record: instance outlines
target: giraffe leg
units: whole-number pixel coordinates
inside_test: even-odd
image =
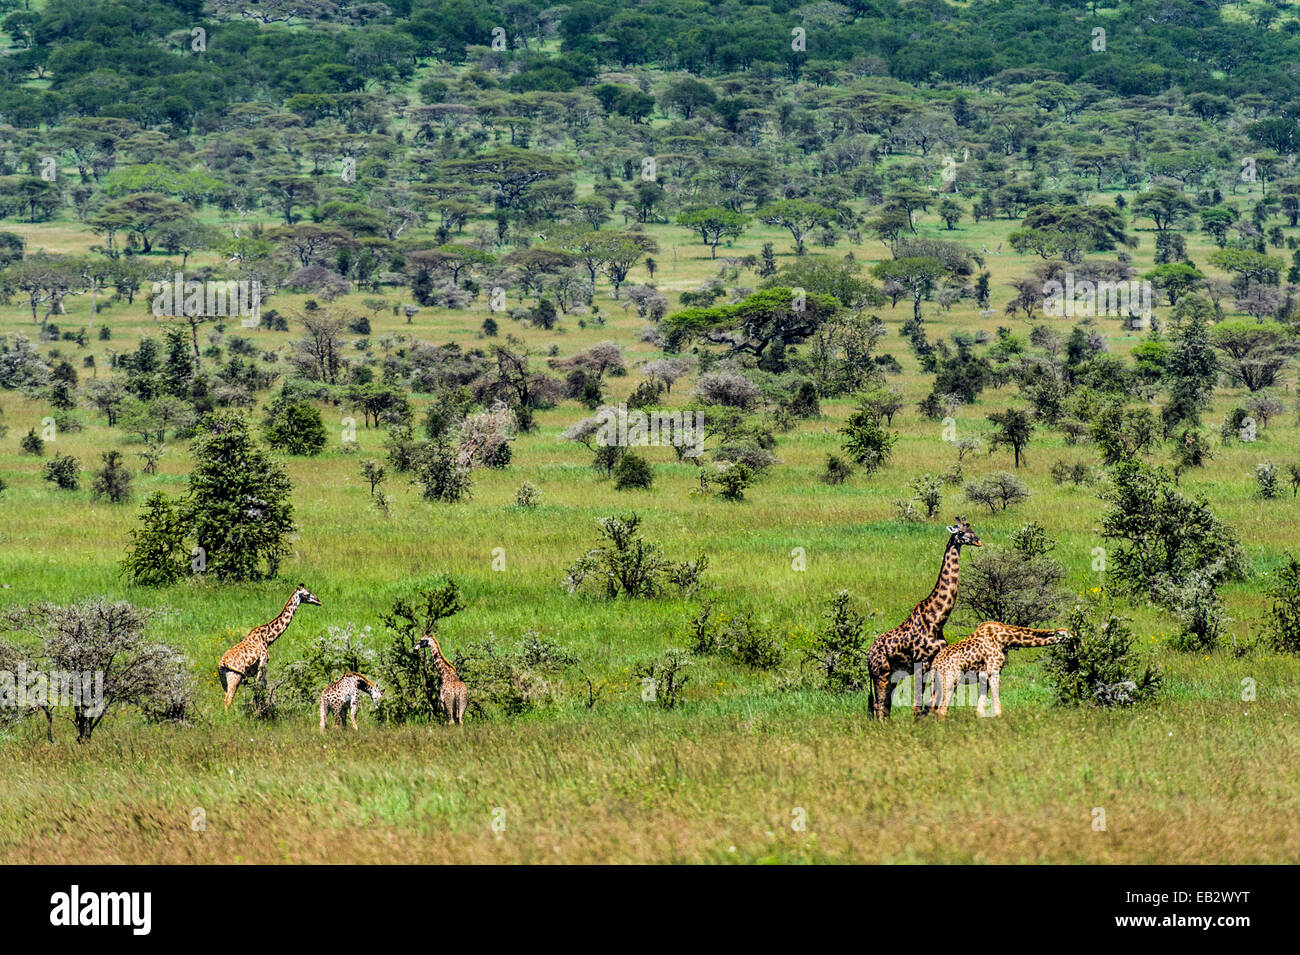
[[[319,708],[320,725],[319,727],[322,732],[326,730],[326,713],[327,707],[325,701],[322,700]]]
[[[239,674],[233,671],[227,671],[226,680],[226,690],[224,704],[225,709],[228,710],[233,700],[237,689],[241,682],[242,678]]]
[[[1000,697],[999,693],[1000,671],[994,670],[989,675],[989,684],[990,694],[992,698],[992,717],[1000,717],[1001,713]]]
[[[986,702],[989,686],[989,675],[987,671],[981,670],[978,674],[978,686],[977,717],[986,717]]]
[[[939,718],[946,719],[956,682],[949,671],[936,672],[935,690],[936,689],[933,709]]]
[[[354,698],[349,709],[349,718],[351,726],[354,730],[358,729],[358,725],[356,719],[356,715],[358,707],[358,702]]]
[[[890,680],[888,672],[882,675],[872,674],[874,699],[873,706],[873,716],[878,719],[888,718],[891,706],[890,695]]]
[[[922,716],[925,694],[925,671],[924,666],[917,664],[913,672],[913,713],[914,719],[918,719]]]

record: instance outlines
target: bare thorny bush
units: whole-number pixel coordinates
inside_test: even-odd
[[[187,722],[192,712],[194,688],[185,657],[172,647],[146,640],[145,631],[151,613],[126,602],[98,598],[67,606],[45,603],[10,609],[0,619],[8,630],[31,634],[38,640],[34,645],[0,638],[0,669],[16,674],[21,666],[29,674],[90,676],[96,684],[102,677],[102,698],[85,694],[71,697],[70,706],[60,706],[55,692],[15,700],[14,705],[0,707],[1,720],[16,722],[38,714],[46,719],[47,738],[52,740],[55,718],[61,716],[73,724],[79,742],[86,742],[110,714],[131,707],[151,721]]]

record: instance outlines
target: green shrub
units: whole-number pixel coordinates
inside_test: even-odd
[[[690,623],[690,652],[700,655],[720,655],[731,662],[761,670],[775,669],[784,658],[784,646],[771,625],[757,621],[750,614],[738,614],[729,618],[713,617],[713,603],[708,603]]]
[[[539,488],[530,482],[525,482],[516,490],[515,501],[516,506],[525,509],[533,509],[539,505],[541,497],[541,492]]]
[[[611,516],[599,519],[600,539],[596,547],[589,550],[569,567],[563,582],[569,593],[576,593],[589,581],[605,597],[611,599],[621,596],[632,598],[647,598],[659,596],[668,584],[674,584],[685,595],[699,588],[701,574],[707,565],[707,558],[703,555],[682,564],[673,564],[663,557],[661,545],[645,540],[639,533],[641,518],[633,512],[625,517]]]
[[[1134,638],[1126,620],[1117,616],[1108,608],[1095,603],[1076,606],[1068,618],[1069,635],[1052,646],[1045,661],[1049,682],[1058,704],[1072,706],[1087,705],[1105,707],[1134,705],[1153,699],[1161,691],[1163,676],[1159,667],[1139,658],[1133,647]]]
[[[1257,465],[1254,473],[1259,496],[1264,499],[1273,499],[1279,496],[1278,467],[1270,460]]]
[[[613,470],[614,486],[616,490],[640,489],[651,489],[654,481],[654,473],[653,468],[647,460],[634,453],[629,452],[621,457]]]
[[[639,678],[641,698],[646,702],[652,702],[664,709],[674,709],[681,700],[683,688],[689,680],[689,676],[684,676],[682,671],[691,663],[679,650],[671,649],[665,652],[663,658],[643,663],[633,669],[634,676]]]
[[[832,486],[842,485],[851,476],[853,469],[852,464],[833,454],[828,454],[824,471],[820,477],[822,482]]]
[[[411,456],[411,469],[414,475],[412,482],[419,485],[425,500],[455,503],[469,496],[471,485],[471,469],[459,462],[454,448],[444,437],[421,443]]]
[[[408,597],[396,597],[389,612],[380,614],[380,619],[394,635],[392,642],[379,651],[375,666],[378,680],[384,686],[384,696],[376,708],[376,717],[382,721],[398,723],[438,718],[443,712],[440,698],[441,678],[428,650],[416,647],[416,643],[427,631],[437,636],[440,623],[464,609],[458,584],[451,578],[439,578]]]
[[[190,570],[189,554],[186,547],[186,529],[179,504],[171,500],[162,492],[153,492],[146,501],[139,517],[139,527],[128,533],[129,542],[119,571],[134,584],[149,586],[165,586],[183,578]]]
[[[106,498],[112,503],[122,503],[130,499],[133,474],[123,465],[121,453],[114,450],[102,453],[103,468],[96,472],[92,486],[92,492],[97,499]]]
[[[755,478],[755,473],[749,466],[742,462],[736,461],[725,466],[713,477],[713,481],[719,486],[719,496],[728,501],[738,502],[744,499],[744,492],[752,483]]]
[[[320,453],[327,444],[328,436],[320,411],[310,403],[299,402],[284,405],[272,409],[263,425],[263,431],[269,446],[278,451],[297,456],[314,456]]]
[[[843,445],[844,451],[870,475],[888,462],[898,435],[887,431],[881,426],[879,417],[875,409],[861,408],[851,415],[841,433],[847,436]]]
[[[831,601],[829,606],[823,613],[823,626],[816,636],[812,649],[806,653],[806,659],[817,667],[823,674],[826,689],[839,693],[865,690],[870,687],[870,677],[866,656],[872,640],[865,627],[867,619],[853,608],[849,591],[840,591]]]
[[[1288,553],[1286,564],[1274,574],[1274,580],[1267,592],[1272,601],[1267,624],[1268,633],[1275,648],[1280,652],[1300,653],[1300,560]]]
[[[47,462],[44,468],[44,478],[64,490],[75,490],[79,487],[80,475],[80,466],[77,459],[68,455],[59,455]]]

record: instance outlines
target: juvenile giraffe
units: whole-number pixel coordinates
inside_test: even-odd
[[[321,601],[310,592],[303,584],[299,584],[279,615],[270,621],[252,629],[246,637],[223,655],[219,663],[218,673],[225,695],[225,709],[229,709],[237,689],[242,681],[260,676],[265,680],[265,672],[269,658],[269,647],[288,627],[301,602],[321,606]]]
[[[447,716],[448,724],[463,724],[463,717],[467,704],[467,688],[464,682],[460,679],[456,670],[444,656],[436,639],[431,632],[426,632],[416,644],[416,648],[428,647],[439,674],[441,683],[440,698]]]
[[[867,658],[871,682],[871,704],[874,716],[879,719],[887,718],[891,710],[890,678],[893,671],[917,668],[914,701],[914,717],[921,714],[921,691],[925,669],[946,644],[943,634],[944,625],[954,605],[958,582],[960,550],[963,545],[983,546],[964,517],[957,517],[957,524],[947,528],[950,536],[942,561],[939,577],[931,594],[917,605],[899,626],[878,636],[869,648]]]
[[[993,707],[992,717],[999,717],[1001,712],[999,692],[1000,671],[1005,664],[1007,651],[1011,648],[1048,646],[1069,635],[1066,629],[1035,629],[1013,626],[994,621],[985,621],[969,636],[942,649],[933,662],[935,698],[930,710],[945,719],[959,680],[963,672],[977,671],[979,675],[978,717],[985,716],[986,696],[991,696]]]
[[[326,712],[331,713],[331,724],[342,724],[344,711],[347,710],[352,729],[357,729],[356,715],[360,696],[365,692],[377,703],[382,697],[382,690],[378,685],[364,675],[354,672],[349,672],[327,687],[322,693],[320,699],[320,728],[323,732],[326,727]]]

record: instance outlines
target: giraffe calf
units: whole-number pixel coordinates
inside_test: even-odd
[[[331,725],[342,724],[343,714],[346,708],[353,729],[357,729],[356,715],[361,694],[367,692],[376,703],[382,698],[382,689],[368,678],[358,673],[349,672],[326,688],[322,693],[320,699],[320,729],[325,731],[327,711],[331,714]]]
[[[980,681],[976,715],[985,717],[986,697],[992,696],[993,718],[1001,715],[999,690],[1000,672],[1006,661],[1006,654],[1009,649],[1020,647],[1038,647],[1054,644],[1070,633],[1065,629],[1046,630],[1017,627],[994,621],[985,621],[969,636],[944,648],[934,659],[931,668],[934,673],[934,699],[930,710],[945,719],[962,672],[978,671]]]

